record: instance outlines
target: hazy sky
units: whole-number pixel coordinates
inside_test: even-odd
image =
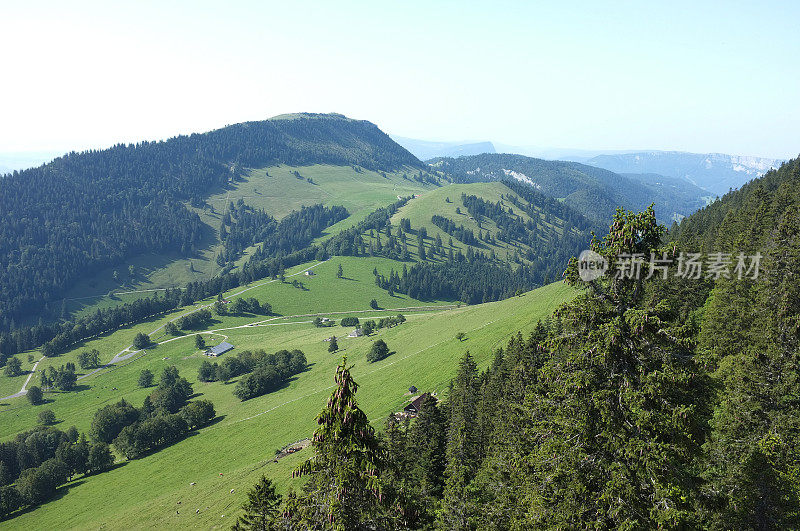
[[[113,2],[46,2],[1,0],[0,15],[0,151],[81,149],[205,130],[287,112],[337,112],[374,122],[389,133],[430,140],[489,140],[511,144],[590,149],[661,149],[789,157],[800,154],[800,2],[640,2],[506,2],[428,1],[308,2],[295,0],[240,2]]]

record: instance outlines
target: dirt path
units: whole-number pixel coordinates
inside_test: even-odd
[[[133,345],[127,347],[118,353],[107,363],[77,378],[77,380],[81,380],[91,376],[105,369],[113,367],[119,362],[127,360],[145,350],[133,350]],[[39,364],[44,359],[43,355],[33,366],[29,375],[19,392],[0,398],[0,400],[9,400],[27,394],[26,388]],[[229,298],[236,297],[248,291],[276,281],[277,279],[263,282],[244,288],[233,294]],[[201,310],[212,307],[214,303],[210,303],[185,312],[170,320],[171,323],[183,317]],[[329,260],[325,260],[300,271],[287,276],[287,278],[303,274],[307,271],[328,261]],[[147,335],[151,336],[161,330],[167,325],[166,324],[160,326]],[[234,328],[242,328],[249,325],[243,326]],[[216,331],[210,331],[206,333],[212,333]]]

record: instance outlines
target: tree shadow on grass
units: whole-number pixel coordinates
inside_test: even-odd
[[[75,480],[56,489],[55,495],[43,503],[36,505],[28,506],[10,514],[8,518],[1,521],[8,521],[17,517],[21,516],[38,509],[48,503],[61,499],[68,493],[71,488],[81,485],[85,482],[85,478],[83,476],[81,479]]]

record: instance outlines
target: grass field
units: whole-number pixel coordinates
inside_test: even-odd
[[[468,213],[461,200],[461,194],[475,195],[494,203],[501,202],[505,209],[525,222],[533,218],[508,201],[502,199],[503,195],[517,195],[500,181],[490,183],[454,184],[432,190],[410,201],[391,218],[392,225],[399,226],[401,218],[410,219],[412,229],[416,231],[420,227],[425,227],[428,235],[426,242],[426,251],[429,260],[439,260],[444,259],[428,252],[438,235],[442,240],[446,255],[450,249],[449,242],[452,238],[454,254],[461,250],[465,255],[468,246],[448,234],[432,223],[431,219],[433,215],[439,215],[454,221],[456,225],[462,225],[467,229],[471,229],[477,238],[480,232],[497,235],[499,227],[491,220],[485,217],[480,224]],[[512,258],[517,251],[523,254],[529,247],[517,242],[508,243],[496,240],[496,244],[481,243],[476,249],[488,254],[494,251],[498,261],[505,262]],[[553,223],[546,223],[540,210],[536,208],[540,215],[536,221],[560,235],[563,230],[559,220],[553,219]],[[418,255],[416,237],[409,237],[408,248],[412,259],[416,260]],[[524,205],[528,203],[519,198]]]
[[[236,202],[240,199],[254,208],[261,208],[278,219],[301,207],[321,203],[327,206],[342,205],[348,209],[350,216],[327,230],[319,239],[323,239],[357,223],[376,209],[396,201],[397,197],[423,193],[435,187],[410,180],[410,176],[419,170],[399,171],[385,174],[363,169],[356,170],[349,166],[318,165],[298,167],[280,165],[250,171],[242,180],[214,193],[206,201],[211,209],[194,209],[206,226],[206,237],[202,246],[193,257],[188,258],[176,253],[158,254],[150,253],[133,258],[125,266],[110,268],[100,272],[89,280],[79,282],[65,295],[68,315],[78,316],[136,298],[150,296],[149,292],[109,295],[116,292],[130,292],[183,286],[192,281],[209,278],[221,270],[215,259],[221,247],[218,236],[222,215],[230,202]],[[235,265],[240,266],[255,248],[250,248]],[[134,276],[129,276],[128,265],[134,265]],[[298,179],[294,174],[295,170],[305,179]],[[307,182],[305,177],[310,177],[314,184]]]
[[[4,528],[157,528],[184,527],[229,528],[247,490],[263,472],[277,481],[282,491],[290,485],[290,470],[309,454],[305,450],[273,464],[274,449],[310,436],[315,426],[314,419],[330,393],[335,366],[345,354],[359,385],[358,402],[377,428],[390,412],[399,410],[407,399],[406,390],[411,384],[423,391],[443,392],[465,350],[471,351],[481,369],[489,363],[493,352],[518,331],[527,332],[558,305],[575,295],[572,290],[556,283],[508,300],[480,305],[404,312],[408,322],[394,328],[381,330],[369,338],[341,339],[339,353],[330,354],[323,339],[333,334],[344,337],[349,330],[342,327],[316,328],[305,318],[278,318],[253,327],[245,324],[268,319],[260,316],[222,317],[205,332],[208,339],[225,337],[240,349],[257,348],[273,351],[284,348],[301,348],[305,353],[311,366],[280,390],[242,403],[231,394],[235,383],[197,383],[197,369],[203,358],[195,349],[191,335],[157,346],[139,359],[81,380],[84,389],[52,397],[53,401],[45,406],[30,406],[23,397],[0,407],[0,437],[5,439],[30,426],[42,407],[53,408],[63,430],[73,424],[86,431],[96,408],[123,398],[138,405],[149,391],[135,387],[138,374],[145,367],[157,373],[173,363],[191,381],[198,396],[213,401],[220,419],[179,443],[138,460],[125,462],[105,474],[78,480],[63,488],[61,497],[4,523]],[[316,276],[298,275],[289,279],[303,279],[304,289],[277,282],[264,283],[243,294],[267,301],[283,316],[311,313],[353,312],[369,310],[368,299],[375,298],[383,309],[428,304],[399,297],[391,297],[372,283],[372,270],[393,267],[388,260],[357,258],[336,258],[315,266]],[[97,345],[106,360],[127,346],[137,330],[151,331],[177,313],[93,340],[89,346]],[[394,353],[382,362],[368,364],[364,357],[374,339],[383,338]],[[52,361],[59,364],[77,353],[77,349]],[[396,310],[355,315],[391,315]],[[346,278],[335,278],[339,262]],[[458,331],[467,334],[463,342],[454,338]]]

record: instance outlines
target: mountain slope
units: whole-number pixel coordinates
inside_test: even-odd
[[[278,164],[302,165],[328,164],[386,172],[403,168],[423,171],[424,165],[369,122],[352,120],[339,115],[300,114],[234,125],[207,133],[181,136],[161,142],[144,142],[134,145],[119,145],[106,150],[70,153],[46,165],[4,176],[0,181],[0,328],[9,329],[13,324],[38,313],[59,298],[66,288],[80,279],[144,253],[178,252],[186,258],[215,240],[214,230],[185,202],[201,208],[209,195],[226,189],[243,178],[251,169]]]
[[[721,195],[732,189],[737,189],[745,183],[762,175],[772,168],[777,168],[782,161],[776,159],[720,154],[699,154],[695,153],[650,151],[646,152],[619,154],[606,154],[593,157],[586,161],[587,165],[595,166],[619,173],[654,173],[684,179],[716,195]]]
[[[676,216],[685,216],[704,205],[701,189],[684,189],[682,195],[676,195],[673,184],[657,180],[627,177],[605,170],[571,162],[541,160],[519,155],[497,154],[487,154],[469,157],[436,159],[428,162],[433,168],[452,174],[457,182],[481,182],[512,179],[529,184],[542,193],[562,200],[568,205],[596,223],[599,228],[606,226],[616,208],[621,206],[639,211],[655,201],[657,215],[662,222],[669,222]]]

